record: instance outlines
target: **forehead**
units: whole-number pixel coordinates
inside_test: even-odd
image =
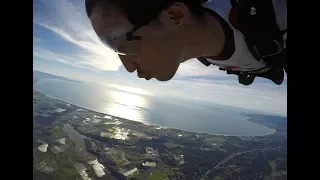
[[[122,23],[124,22],[129,23],[129,22],[125,14],[115,10],[110,9],[112,8],[105,9],[104,7],[97,5],[93,8],[92,14],[90,16],[91,23],[93,28],[97,35],[103,33],[104,29],[111,26],[115,24]]]

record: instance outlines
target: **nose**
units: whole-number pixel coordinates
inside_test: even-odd
[[[137,68],[138,70],[138,64],[134,61],[134,57],[133,57],[129,55],[119,55],[119,57],[122,62],[122,63],[127,71],[130,72],[134,72]]]

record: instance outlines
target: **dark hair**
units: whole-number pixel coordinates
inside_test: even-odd
[[[94,6],[104,1],[96,0],[85,0],[85,5],[87,16],[90,17],[93,10]]]
[[[96,5],[102,5],[102,6],[115,8],[124,12],[127,16],[129,21],[133,24],[137,26],[142,26],[147,24],[151,21],[158,17],[159,13],[173,3],[178,2],[183,3],[189,8],[191,12],[198,17],[203,17],[206,9],[202,7],[202,3],[206,2],[208,0],[85,0],[86,11],[89,18],[93,9]]]
[[[88,18],[92,14],[93,8],[97,6],[97,5],[101,6],[105,8],[115,8],[119,10],[124,10],[125,7],[124,6],[131,0],[85,0],[85,6]]]

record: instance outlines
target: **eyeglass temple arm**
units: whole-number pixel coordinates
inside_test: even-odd
[[[137,27],[133,28],[134,29],[126,34],[126,39],[129,41],[136,40],[140,40],[143,38],[140,36],[134,36],[133,33],[139,28],[141,27],[135,26]]]

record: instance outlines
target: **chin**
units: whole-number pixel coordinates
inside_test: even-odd
[[[156,78],[157,80],[163,82],[171,80],[169,79],[160,79]]]
[[[156,77],[157,80],[160,81],[164,82],[167,81],[171,80],[173,78],[174,74],[173,75],[165,77]]]

